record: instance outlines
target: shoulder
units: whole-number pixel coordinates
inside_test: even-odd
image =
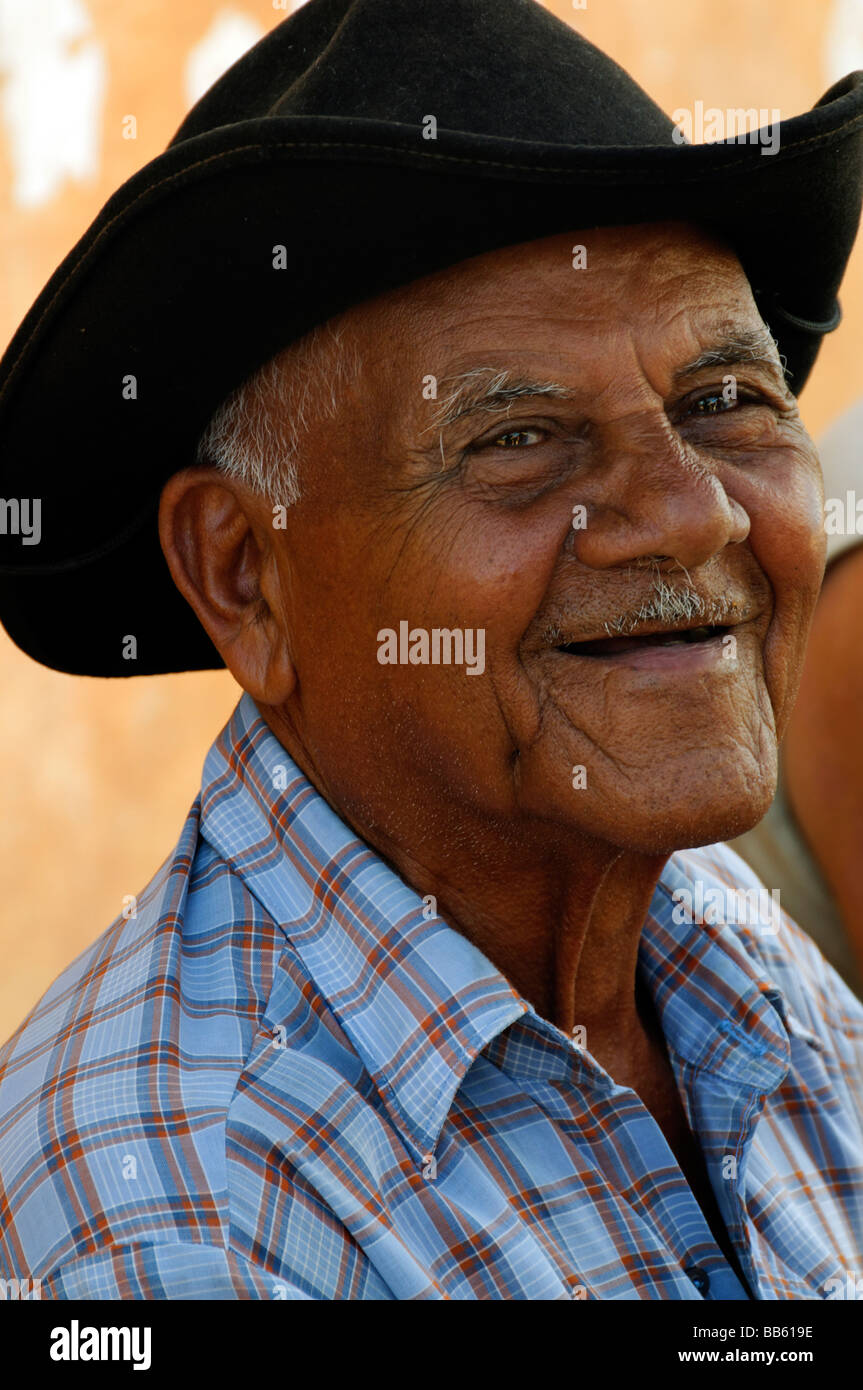
[[[200,838],[197,800],[174,850],[134,902],[57,979],[0,1051],[0,1204],[7,1214],[0,1232],[0,1277],[27,1278],[114,1245],[155,1239],[221,1243],[223,1234],[224,1118],[266,1005],[283,938],[274,922],[212,847]]]

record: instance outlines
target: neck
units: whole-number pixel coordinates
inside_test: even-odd
[[[261,709],[277,736],[319,791],[363,840],[381,854],[419,895],[434,897],[437,914],[473,942],[541,1015],[569,1034],[577,1027],[585,1028],[587,1049],[608,1069],[624,1070],[642,1056],[655,1027],[650,1008],[637,988],[636,967],[642,926],[667,855],[635,853],[568,828],[557,829],[545,821],[480,818],[470,806],[459,807],[450,799],[399,792],[388,784],[381,802],[352,797],[345,787],[330,784],[296,730],[273,709]]]
[[[642,927],[666,857],[635,855],[606,845],[586,854],[584,845],[571,844],[565,856],[562,849],[538,863],[527,855],[514,857],[511,844],[491,874],[471,856],[460,862],[456,854],[447,855],[440,870],[395,845],[382,848],[399,873],[423,895],[434,895],[438,913],[473,942],[541,1015],[569,1034],[577,1027],[585,1029],[585,1045],[602,1064],[628,1065],[639,1054],[652,1027],[650,1007],[637,986],[637,956]]]

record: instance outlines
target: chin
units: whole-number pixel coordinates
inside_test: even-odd
[[[765,815],[773,799],[776,787],[767,785],[757,794],[750,793],[744,798],[727,798],[722,803],[699,808],[688,807],[684,814],[663,814],[641,822],[641,816],[633,816],[627,827],[624,848],[636,853],[668,856],[677,851],[733,839],[753,828]]]

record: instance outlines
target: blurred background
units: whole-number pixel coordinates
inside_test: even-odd
[[[124,897],[140,891],[173,847],[199,784],[203,757],[237,700],[239,689],[226,672],[108,680],[68,677],[43,668],[17,650],[0,629],[0,1040],[4,1040],[51,981],[122,910]],[[300,4],[284,0],[0,0],[0,349],[4,346],[50,275],[119,184],[165,147],[191,104],[244,51]],[[626,67],[667,112],[695,106],[779,108],[783,119],[810,109],[836,79],[863,65],[863,0],[824,0],[794,7],[781,0],[611,0],[547,0],[547,6]],[[824,344],[815,372],[800,401],[804,420],[815,438],[859,397],[863,383],[863,240],[858,239],[842,292],[844,323]]]

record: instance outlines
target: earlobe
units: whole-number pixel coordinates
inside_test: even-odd
[[[296,680],[281,602],[270,607],[263,590],[276,591],[280,581],[268,529],[270,515],[265,503],[243,485],[217,475],[211,467],[193,467],[172,475],[162,490],[159,511],[159,540],[174,582],[195,613],[238,683],[258,701],[277,706],[289,697]]]

